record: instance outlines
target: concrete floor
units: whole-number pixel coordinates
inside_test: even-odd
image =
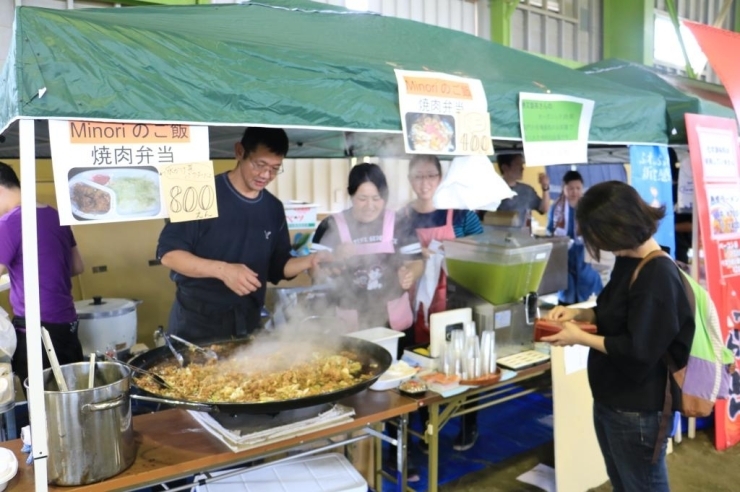
[[[713,445],[713,428],[708,430],[698,431],[695,439],[690,440],[685,437],[682,443],[674,446],[674,452],[667,457],[671,492],[736,492],[740,490],[740,444],[724,452],[717,452]],[[516,477],[540,463],[553,465],[553,449],[551,444],[464,477],[440,487],[440,492],[510,492],[515,491],[534,492],[543,490],[517,481]],[[607,492],[612,490],[609,484],[605,483],[592,492]]]

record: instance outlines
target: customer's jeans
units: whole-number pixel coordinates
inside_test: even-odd
[[[617,410],[599,403],[594,403],[594,424],[597,438],[605,461],[608,475],[615,492],[669,492],[667,470],[665,462],[666,442],[662,442],[658,461],[653,465],[652,460],[661,418],[661,412],[628,412]]]

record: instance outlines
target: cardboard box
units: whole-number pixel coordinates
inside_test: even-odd
[[[304,229],[315,229],[318,224],[317,216],[318,204],[310,204],[302,202],[285,202],[284,206],[289,230]]]

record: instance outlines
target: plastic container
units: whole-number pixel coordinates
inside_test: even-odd
[[[392,389],[397,387],[402,383],[410,379],[415,375],[418,370],[407,363],[403,361],[398,361],[391,365],[387,371],[383,374],[378,379],[374,384],[370,386],[370,390],[382,391]]]
[[[534,239],[529,236],[500,231],[495,231],[486,234],[451,240],[444,243],[446,262],[449,277],[459,285],[495,305],[499,305],[518,301],[529,292],[536,292],[542,279],[552,248],[552,243]]]
[[[376,328],[371,328],[350,333],[347,335],[378,344],[385,348],[390,354],[393,360],[397,360],[399,339],[405,335],[404,333],[383,327],[378,327]]]
[[[282,492],[289,491],[312,492],[367,492],[368,484],[359,473],[344,456],[336,453],[330,453],[317,456],[306,457],[244,473],[210,483],[200,485],[196,488],[196,492]],[[233,472],[234,471],[212,472],[208,474],[214,477]],[[207,477],[200,474],[196,478],[196,482]]]
[[[5,490],[8,484],[16,475],[18,468],[18,461],[13,452],[5,448],[0,448],[0,491]]]

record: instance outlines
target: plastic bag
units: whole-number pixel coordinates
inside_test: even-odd
[[[8,314],[4,309],[0,308],[0,357],[5,356],[11,358],[15,352],[17,344],[17,338],[15,329],[10,319]]]
[[[488,157],[482,155],[478,156],[467,156],[454,158],[447,174],[435,193],[433,199],[434,206],[439,209],[486,210],[495,211],[502,200],[512,198],[515,194],[506,183],[495,171]]]

